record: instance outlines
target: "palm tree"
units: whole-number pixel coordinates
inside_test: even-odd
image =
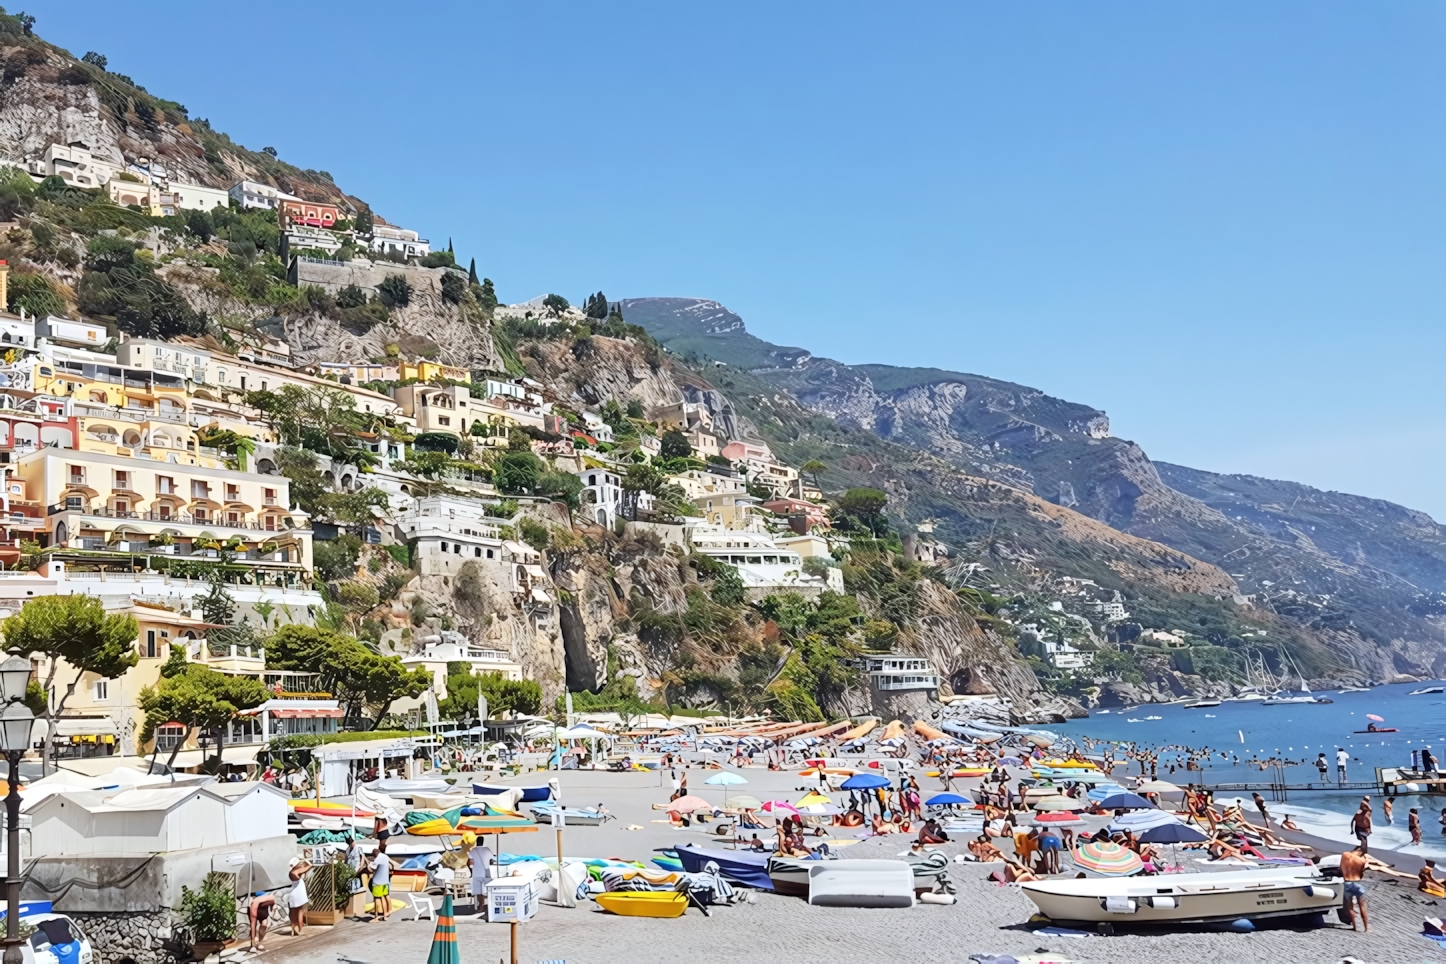
[[[821,487],[818,478],[818,474],[828,469],[826,464],[820,460],[816,459],[810,459],[803,464],[799,469],[800,473],[807,473],[812,476],[813,486],[821,491]]]

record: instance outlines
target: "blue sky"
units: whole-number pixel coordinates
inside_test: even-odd
[[[726,303],[760,336],[852,362],[934,365],[1010,379],[1108,410],[1116,434],[1140,442],[1152,457],[1220,471],[1255,473],[1396,500],[1446,518],[1446,414],[1441,367],[1446,347],[1446,156],[1446,6],[1425,3],[769,4],[286,4],[251,1],[246,6],[132,2],[124,17],[96,4],[30,4],[40,34],[78,54],[94,48],[153,92],[180,101],[248,147],[275,146],[292,164],[325,170],[384,216],[473,258],[509,301],[544,293],[705,296]]]

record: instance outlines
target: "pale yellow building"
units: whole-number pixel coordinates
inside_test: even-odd
[[[424,360],[414,362],[402,361],[397,363],[397,377],[401,380],[414,379],[420,382],[429,382],[438,378],[467,383],[471,383],[471,373],[467,369]]]

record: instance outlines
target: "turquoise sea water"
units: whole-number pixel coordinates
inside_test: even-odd
[[[1157,776],[1181,784],[1201,779],[1208,784],[1240,782],[1268,783],[1273,773],[1248,765],[1249,759],[1283,758],[1298,763],[1284,769],[1287,784],[1318,784],[1318,774],[1313,762],[1322,750],[1331,765],[1328,779],[1335,780],[1335,749],[1343,746],[1351,755],[1347,776],[1348,781],[1373,781],[1376,767],[1410,766],[1412,751],[1428,745],[1439,760],[1446,760],[1446,694],[1408,696],[1411,690],[1441,684],[1437,682],[1381,686],[1360,694],[1318,690],[1314,695],[1332,699],[1334,703],[1262,706],[1257,702],[1222,703],[1219,707],[1201,709],[1147,704],[1049,727],[1062,734],[1132,742],[1149,748],[1178,744],[1213,750],[1202,774],[1184,771],[1185,754],[1162,752]],[[1395,800],[1394,823],[1386,826],[1377,802],[1375,846],[1446,857],[1446,835],[1442,835],[1441,808],[1446,807],[1446,795],[1402,795]],[[1290,792],[1288,801],[1269,804],[1273,815],[1289,813],[1302,830],[1345,841],[1352,840],[1347,823],[1363,792],[1326,789]],[[1425,837],[1420,848],[1411,847],[1405,830],[1407,810],[1418,807]],[[1378,726],[1399,728],[1397,733],[1363,734],[1369,713],[1385,718]],[[1232,760],[1220,760],[1219,751],[1231,753]],[[1138,774],[1138,766],[1130,765],[1130,775]]]

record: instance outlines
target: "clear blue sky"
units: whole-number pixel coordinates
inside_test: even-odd
[[[1446,517],[1446,408],[1444,404],[1446,217],[1446,6],[1424,2],[919,4],[305,4],[221,4],[28,4],[41,35],[80,54],[94,48],[155,93],[178,100],[250,148],[272,145],[291,163],[325,170],[382,214],[476,260],[507,301],[555,291],[575,300],[599,288],[612,298],[665,295],[713,297],[741,314],[759,336],[849,361],[931,365],[1008,378],[1108,410],[1116,435],[1139,441],[1153,457],[1221,471],[1249,472],[1392,499]]]

